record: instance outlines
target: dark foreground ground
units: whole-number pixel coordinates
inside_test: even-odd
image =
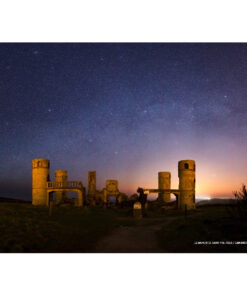
[[[51,218],[47,208],[32,207],[30,203],[9,202],[0,201],[0,252],[128,252],[230,252],[247,252],[247,219],[237,209],[236,205],[203,205],[196,210],[187,214],[176,211],[148,210],[145,217],[141,219],[133,218],[131,209],[122,209],[112,208],[108,209],[98,208],[82,208],[66,207],[54,208]]]

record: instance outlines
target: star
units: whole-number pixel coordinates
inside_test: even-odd
[[[1,166],[11,169],[10,164],[11,155],[21,155],[18,165],[24,173],[15,185],[17,197],[21,189],[20,182],[28,185],[22,195],[30,197],[30,150],[33,158],[49,158],[53,169],[65,168],[72,171],[74,177],[87,183],[87,171],[97,166],[99,182],[104,182],[106,175],[102,172],[108,172],[114,177],[119,175],[119,182],[130,192],[140,185],[139,179],[154,185],[157,180],[156,171],[176,168],[177,160],[189,158],[196,159],[203,176],[199,183],[209,178],[211,170],[217,172],[216,180],[223,178],[231,164],[233,170],[239,167],[239,177],[244,180],[244,169],[247,163],[243,148],[247,146],[247,118],[244,112],[247,107],[247,84],[243,83],[247,75],[247,67],[243,67],[247,50],[247,44],[207,44],[123,44],[95,44],[2,44],[0,48],[0,110],[2,123],[0,127],[2,159]],[[0,182],[0,197],[3,191],[3,185],[9,179],[1,177]],[[126,172],[131,172],[130,181],[126,177]],[[144,166],[153,177],[148,178]],[[210,187],[219,187],[217,182]],[[235,188],[229,186],[229,192]],[[233,148],[230,143],[237,143]]]

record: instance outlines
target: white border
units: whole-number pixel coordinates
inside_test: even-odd
[[[203,255],[193,254],[179,255],[169,254],[122,254],[89,254],[77,255],[67,254],[18,255],[0,255],[1,262],[0,275],[1,280],[0,293],[5,296],[19,295],[23,296],[66,295],[88,295],[116,295],[120,296],[133,295],[154,295],[158,296],[169,295],[198,295],[202,296],[215,295],[242,295],[246,277],[245,269],[247,256],[224,254]]]
[[[78,42],[230,42],[237,42],[246,41],[246,9],[245,1],[213,0],[204,1],[192,0],[173,0],[167,1],[155,0],[151,1],[143,0],[72,0],[68,1],[60,0],[35,0],[5,0],[0,2],[0,15],[1,41],[8,42]]]

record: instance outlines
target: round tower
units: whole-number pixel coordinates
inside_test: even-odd
[[[50,163],[48,159],[33,159],[32,162],[32,204],[35,205],[40,205],[45,206],[47,202],[47,181],[49,181],[49,173]]]
[[[193,160],[182,160],[178,162],[178,168],[179,186],[180,194],[179,207],[182,209],[186,209],[184,208],[190,209],[194,209],[195,207],[195,161]]]
[[[169,172],[159,172],[158,175],[158,189],[170,189],[171,187],[171,173]],[[158,197],[159,199],[160,200],[166,202],[170,202],[170,193],[159,193]]]
[[[67,171],[65,170],[56,170],[55,173],[55,181],[56,183],[60,183],[59,186],[60,187],[66,187],[66,184],[68,180]],[[60,203],[63,199],[67,198],[67,193],[68,192],[60,190],[62,191],[56,191],[55,195],[56,197],[56,203]]]

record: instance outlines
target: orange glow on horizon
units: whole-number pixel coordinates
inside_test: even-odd
[[[214,163],[206,162],[197,162],[196,179],[196,196],[225,197],[233,198],[233,191],[239,189],[244,182],[245,184],[247,178],[243,179],[243,172],[235,166],[235,170],[226,169],[231,166],[231,162],[227,162],[224,167],[219,165],[214,167]],[[123,174],[119,175],[119,186],[121,191],[130,194],[135,194],[138,187],[149,188],[158,188],[158,171],[171,171],[171,189],[177,189],[179,182],[176,163],[172,169],[161,169],[153,164],[148,166],[146,170],[140,168],[134,172],[133,171],[127,175]]]

